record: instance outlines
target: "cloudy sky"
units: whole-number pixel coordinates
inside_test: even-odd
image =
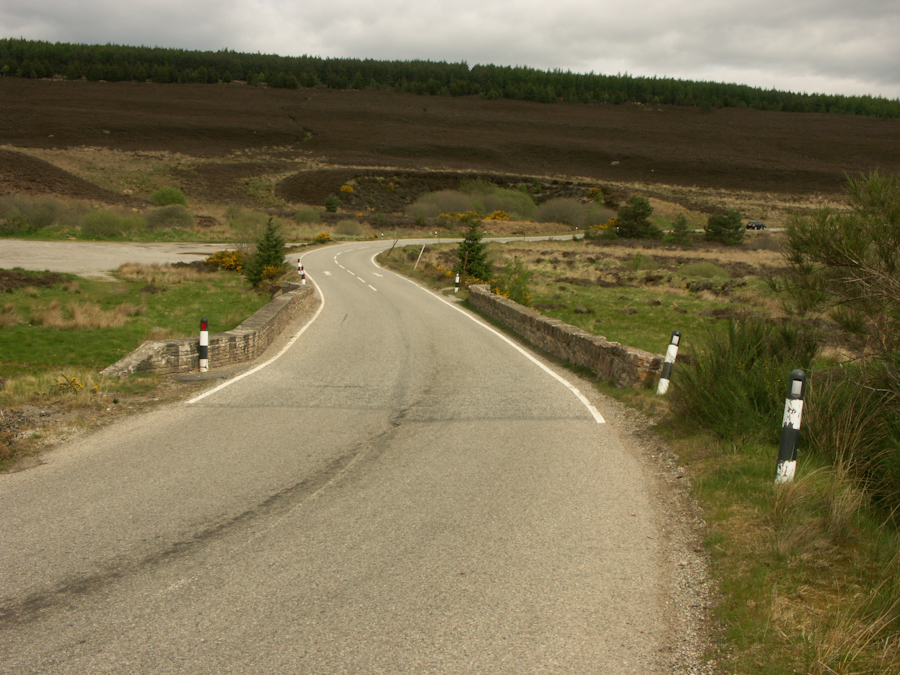
[[[4,0],[0,9],[0,37],[94,44],[110,43],[204,50],[229,49],[246,52],[400,60],[421,59],[475,64],[522,65],[536,68],[730,82],[791,91],[900,97],[900,0],[536,0],[354,0],[82,0]]]

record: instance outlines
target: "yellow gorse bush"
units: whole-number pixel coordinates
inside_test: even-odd
[[[216,264],[221,269],[240,272],[246,264],[246,256],[240,251],[234,251],[225,250],[217,252],[205,259],[206,263]]]
[[[506,221],[510,220],[510,215],[508,212],[500,210],[496,210],[485,219],[487,220],[502,221]]]
[[[262,278],[267,281],[272,281],[280,277],[284,272],[284,268],[280,266],[272,265],[268,265],[263,268],[262,273]]]
[[[327,243],[332,240],[331,236],[325,232],[321,232],[312,240],[316,243]]]
[[[345,184],[340,187],[340,191],[346,193],[353,193],[355,192],[354,188],[350,185],[349,184]]]
[[[65,375],[62,375],[60,380],[56,384],[59,390],[73,392],[77,392],[84,388],[84,384],[77,379],[77,377],[69,377]],[[93,389],[96,390],[97,386]]]

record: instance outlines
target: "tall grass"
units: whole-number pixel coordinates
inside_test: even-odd
[[[752,315],[742,319],[729,321],[722,333],[713,333],[695,344],[689,367],[675,368],[670,403],[673,413],[693,420],[722,438],[733,439],[763,432],[771,435],[776,428],[779,434],[789,373],[796,368],[808,368],[817,351],[816,343],[810,331],[789,323],[775,324]]]

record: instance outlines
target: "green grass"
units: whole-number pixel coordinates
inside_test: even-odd
[[[543,279],[540,284],[532,284],[531,304],[547,317],[558,319],[613,341],[655,353],[664,353],[673,330],[681,330],[687,347],[692,336],[703,334],[712,326],[725,322],[702,314],[706,310],[728,310],[730,303],[706,300],[696,297],[670,293],[663,290],[623,287],[585,287]],[[578,309],[588,309],[591,313],[579,313]]]
[[[102,368],[115,362],[155,335],[170,337],[189,337],[199,334],[200,318],[208,318],[211,333],[225,332],[236,326],[268,302],[268,297],[251,292],[244,278],[235,273],[217,272],[206,276],[203,280],[153,285],[151,293],[145,281],[118,281],[114,283],[77,278],[72,275],[60,275],[76,283],[43,288],[21,289],[2,295],[3,308],[12,306],[19,322],[0,329],[0,352],[3,364],[24,363],[36,366],[79,366]],[[147,306],[143,313],[129,318],[128,323],[120,328],[57,329],[31,324],[30,315],[36,309],[46,307],[57,302],[64,310],[71,303],[89,303],[109,312],[124,304]]]

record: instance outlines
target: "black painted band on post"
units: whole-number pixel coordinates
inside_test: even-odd
[[[681,337],[681,332],[675,329],[672,333],[661,372],[660,380],[658,384],[657,395],[665,394],[668,388],[674,363],[677,357],[677,352]]]
[[[199,344],[199,366],[200,372],[208,372],[208,323],[206,318],[201,318],[201,328]]]
[[[777,463],[775,483],[779,484],[793,482],[796,469],[797,451],[799,443],[801,419],[806,387],[806,376],[804,371],[798,369],[791,372],[790,381],[786,398],[781,438]]]

